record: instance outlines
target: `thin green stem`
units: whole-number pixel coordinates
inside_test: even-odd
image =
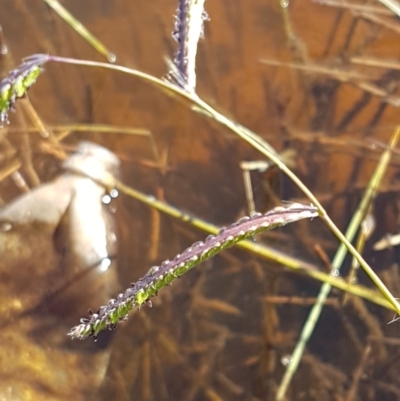
[[[322,311],[323,307],[332,287],[329,283],[324,283],[322,287],[315,303],[302,330],[299,340],[293,352],[290,364],[288,365],[276,395],[276,401],[282,401],[284,398],[289,385],[298,367],[306,346],[313,332]],[[393,135],[388,148],[382,155],[379,163],[368,185],[360,204],[349,225],[345,235],[348,241],[352,241],[356,234],[363,219],[364,219],[369,207],[372,202],[377,190],[389,164],[392,151],[395,147],[399,138],[400,130],[398,127]],[[347,252],[346,248],[342,242],[332,262],[332,270],[340,270]]]
[[[45,3],[50,7],[68,24],[97,51],[101,54],[106,57],[108,61],[113,63],[117,60],[115,54],[111,52],[79,21],[60,3],[56,0],[44,0]]]

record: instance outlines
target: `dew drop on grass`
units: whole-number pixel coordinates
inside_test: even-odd
[[[292,356],[289,354],[286,355],[281,358],[281,361],[282,365],[286,367],[287,366],[292,362]]]
[[[114,199],[118,197],[119,195],[119,193],[117,189],[112,189],[110,192],[110,196]]]
[[[106,205],[110,204],[110,203],[112,199],[110,195],[109,194],[105,194],[102,198],[102,203]]]
[[[110,63],[115,63],[116,61],[116,56],[115,54],[110,52],[110,53],[107,54],[107,58]]]
[[[99,266],[99,270],[102,272],[106,272],[111,265],[111,260],[108,258],[104,258],[101,262]]]
[[[289,4],[289,0],[281,0],[280,3],[281,8],[288,8]]]

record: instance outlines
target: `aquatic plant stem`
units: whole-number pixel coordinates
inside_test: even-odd
[[[276,397],[276,401],[282,401],[284,398],[289,385],[296,371],[308,342],[314,330],[326,300],[332,287],[329,283],[324,283],[322,287],[315,303],[301,332],[299,340],[292,355],[291,360],[287,367],[281,383],[278,389]],[[391,156],[391,152],[395,147],[398,141],[400,133],[400,128],[397,128],[393,135],[388,148],[382,155],[375,171],[366,189],[358,209],[353,216],[345,235],[348,241],[353,240],[376,194],[376,190],[379,186],[389,164]],[[342,242],[336,253],[332,262],[332,269],[338,271],[341,267],[347,252],[346,248]]]
[[[53,56],[49,55],[47,60],[78,65],[89,66],[117,71],[135,76],[141,79],[151,83],[164,90],[171,95],[186,99],[195,106],[200,112],[213,119],[229,129],[256,149],[277,165],[303,192],[317,208],[320,216],[328,227],[338,239],[347,248],[349,252],[357,261],[384,296],[392,305],[396,313],[400,314],[400,305],[373,270],[332,221],[319,201],[307,187],[302,182],[296,175],[281,159],[277,152],[264,140],[259,136],[241,125],[234,122],[217,111],[201,99],[194,93],[187,92],[176,85],[166,82],[151,75],[125,67],[116,65],[98,62]]]

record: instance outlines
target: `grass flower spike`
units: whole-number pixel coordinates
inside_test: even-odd
[[[8,112],[13,106],[16,100],[26,95],[28,89],[35,83],[37,78],[41,72],[41,66],[49,60],[47,55],[38,54],[24,59],[22,64],[18,67],[10,72],[4,79],[0,81],[0,126],[8,122]]]
[[[73,338],[84,339],[90,336],[96,337],[105,328],[112,329],[121,321],[125,320],[129,312],[135,307],[139,307],[155,295],[163,288],[198,264],[214,256],[218,253],[242,240],[250,238],[258,233],[288,224],[306,218],[313,218],[318,216],[318,209],[311,205],[292,204],[286,207],[278,207],[264,214],[257,213],[250,217],[245,217],[227,228],[222,228],[217,235],[208,237],[204,242],[197,242],[170,261],[165,261],[159,266],[152,267],[144,277],[134,284],[123,293],[119,294],[117,298],[110,300],[108,304],[102,307],[88,319],[82,319],[81,324],[71,329],[69,336]]]

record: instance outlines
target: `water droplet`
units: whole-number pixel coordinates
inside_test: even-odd
[[[281,8],[287,8],[289,5],[289,0],[281,0],[280,3]]]
[[[115,63],[117,58],[116,59],[116,55],[113,53],[109,52],[107,55],[107,58],[110,63]]]
[[[109,194],[111,197],[112,198],[114,199],[118,197],[119,195],[119,193],[117,189],[112,189]]]
[[[332,269],[331,274],[332,276],[337,277],[338,277],[340,273],[338,269]]]
[[[288,366],[292,361],[292,356],[288,354],[289,355],[286,355],[281,358],[281,362],[283,366]]]
[[[100,262],[99,269],[102,272],[106,272],[110,266],[111,264],[111,260],[109,258],[105,258]]]
[[[102,198],[102,203],[106,205],[110,204],[110,203],[112,199],[110,195],[109,194],[105,194]]]

